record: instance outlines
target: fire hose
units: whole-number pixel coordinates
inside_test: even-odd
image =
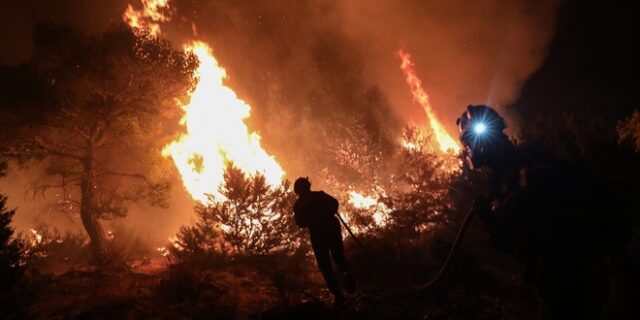
[[[366,255],[370,256],[370,254],[368,250],[361,241],[357,238],[348,225],[343,219],[339,213],[337,211],[336,214],[339,220],[345,228],[351,237],[353,238],[355,242],[359,245]]]
[[[443,264],[436,275],[430,280],[428,282],[417,285],[410,286],[415,289],[420,289],[420,290],[429,288],[435,284],[442,276],[448,267],[454,254],[455,253],[468,226],[474,211],[474,206],[473,204],[466,214],[460,226],[456,236],[453,244]]]
[[[438,272],[432,279],[427,282],[421,284],[415,285],[409,285],[414,289],[422,290],[429,288],[439,281],[449,266],[452,258],[456,251],[466,230],[473,215],[475,205],[472,205],[466,214],[459,228],[457,233],[453,244],[449,251],[448,255],[440,268]],[[366,254],[370,255],[366,247],[355,235],[347,224],[343,219],[339,213],[335,213],[340,221],[350,235]]]

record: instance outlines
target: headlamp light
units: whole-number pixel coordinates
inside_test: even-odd
[[[486,132],[487,128],[485,124],[481,122],[473,125],[473,131],[477,134],[482,134]]]

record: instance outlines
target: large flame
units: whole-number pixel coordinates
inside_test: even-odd
[[[421,80],[418,77],[414,68],[414,64],[411,59],[411,55],[403,50],[400,50],[396,53],[401,60],[401,68],[405,76],[405,80],[410,87],[411,91],[416,102],[422,106],[427,116],[431,128],[441,151],[445,153],[450,152],[459,153],[461,148],[459,144],[450,136],[446,130],[438,120],[436,115],[430,103],[428,94],[423,89]]]
[[[164,148],[163,155],[172,158],[182,177],[184,185],[193,198],[201,202],[207,202],[207,194],[212,194],[217,201],[225,198],[218,192],[218,187],[223,181],[223,175],[226,165],[232,163],[244,172],[252,174],[258,172],[264,175],[268,184],[273,185],[280,183],[284,173],[276,160],[262,149],[259,136],[256,132],[251,133],[244,121],[250,114],[250,106],[236,96],[235,92],[223,84],[227,72],[218,63],[207,44],[199,42],[185,46],[185,50],[193,52],[201,63],[194,75],[198,83],[191,95],[190,103],[183,107],[185,113],[181,122],[185,125],[187,132]]]
[[[274,158],[262,149],[259,135],[249,130],[245,122],[249,116],[251,107],[238,97],[235,92],[223,84],[227,76],[225,69],[220,66],[206,43],[197,41],[184,46],[184,51],[194,53],[199,61],[199,66],[193,76],[197,84],[195,88],[190,94],[190,102],[182,108],[185,112],[181,122],[186,128],[186,132],[163,148],[163,156],[172,158],[181,176],[184,186],[194,199],[202,203],[224,200],[224,196],[218,191],[219,187],[224,181],[224,172],[227,165],[232,164],[248,174],[262,173],[269,185],[279,184],[284,176],[284,172]],[[143,29],[156,37],[161,33],[159,22],[167,22],[170,18],[163,13],[169,8],[169,0],[141,0],[143,8],[136,11],[130,4],[123,15],[123,20],[135,29]]]

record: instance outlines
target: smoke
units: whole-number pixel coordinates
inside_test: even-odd
[[[7,175],[0,179],[0,193],[7,195],[8,199],[8,208],[13,209],[17,209],[17,214],[13,217],[12,225],[19,231],[25,231],[43,224],[47,224],[53,228],[75,232],[80,232],[82,228],[80,221],[71,214],[62,213],[55,209],[54,205],[64,198],[58,190],[52,192],[44,193],[32,187],[41,183],[40,178],[44,176],[44,167],[32,164],[28,169],[10,162]]]
[[[63,233],[85,234],[78,210],[62,211],[58,206],[64,198],[62,190],[53,188],[44,190],[33,187],[45,184],[52,181],[46,178],[44,166],[33,163],[23,166],[10,162],[6,176],[0,178],[0,193],[8,196],[8,209],[17,209],[11,225],[19,232],[26,232],[30,229],[45,225],[52,229],[56,229]],[[153,207],[145,203],[136,203],[130,206],[128,217],[104,221],[105,232],[121,228],[136,230],[136,237],[157,245],[163,245],[167,243],[169,237],[175,234],[181,225],[193,223],[192,215],[194,202],[182,188],[179,181],[175,182],[169,210]],[[77,192],[70,188],[69,192]]]
[[[276,157],[291,179],[301,175],[314,177],[318,170],[337,168],[332,155],[340,139],[351,134],[364,132],[378,151],[387,153],[397,144],[402,128],[408,123],[422,124],[426,122],[424,111],[414,102],[401,72],[395,52],[401,48],[411,53],[419,76],[438,116],[450,133],[455,133],[454,121],[468,104],[491,104],[504,113],[504,106],[517,98],[521,84],[543,61],[549,41],[553,35],[557,6],[555,1],[427,1],[332,1],[326,0],[246,1],[224,0],[213,1],[171,0],[172,20],[162,26],[162,36],[170,39],[179,49],[185,41],[197,39],[207,42],[230,76],[228,83],[252,108],[249,126],[261,134],[264,148]],[[14,63],[28,60],[29,50],[26,40],[36,22],[43,20],[66,23],[89,32],[98,32],[121,20],[128,1],[61,1],[52,1],[2,4],[3,30],[16,30],[11,34],[3,34],[0,38],[4,49],[8,43],[15,44],[15,50],[2,50],[1,63]]]
[[[253,106],[252,127],[261,132],[267,144],[291,172],[305,171],[303,161],[287,155],[291,149],[317,153],[323,150],[310,149],[325,131],[332,131],[337,123],[347,126],[356,119],[363,122],[377,141],[392,143],[407,121],[425,122],[422,109],[411,101],[411,95],[403,80],[394,52],[403,47],[414,56],[417,71],[438,114],[450,132],[454,132],[453,121],[467,104],[486,103],[500,108],[516,98],[522,82],[540,65],[553,32],[557,5],[554,0],[505,2],[496,0],[463,2],[435,1],[332,1],[325,0],[290,1],[208,1],[174,0],[169,2],[173,12],[172,21],[163,26],[164,35],[173,40],[177,47],[189,39],[201,38],[211,44],[216,54],[231,76],[230,85]],[[2,48],[1,63],[25,62],[30,52],[30,34],[37,21],[52,21],[67,24],[90,33],[102,31],[119,21],[129,1],[58,1],[2,2]],[[135,6],[141,6],[137,1],[130,1]]]
[[[498,108],[504,113],[504,106],[516,99],[523,81],[539,67],[546,55],[547,47],[553,35],[557,6],[556,1],[488,1],[378,1],[374,6],[370,2],[352,1],[344,2],[345,32],[358,42],[374,44],[366,46],[367,65],[391,101],[395,102],[396,110],[404,116],[415,119],[418,109],[408,101],[407,91],[399,77],[397,70],[398,62],[389,57],[395,48],[402,47],[413,55],[418,75],[421,79],[436,111],[450,131],[454,132],[453,123],[468,104],[487,104]]]
[[[403,79],[395,53],[400,47],[411,53],[416,64],[416,69],[440,119],[451,133],[455,133],[454,121],[468,104],[490,104],[505,113],[504,106],[517,98],[521,84],[543,61],[549,41],[553,35],[557,4],[552,0],[533,3],[526,1],[479,1],[454,3],[447,1],[333,1],[320,0],[300,1],[195,1],[177,0],[171,3],[175,11],[172,23],[163,27],[163,34],[178,43],[195,38],[203,39],[211,45],[215,54],[230,75],[229,85],[252,106],[251,127],[262,135],[267,150],[276,156],[290,176],[305,175],[318,167],[308,161],[323,162],[323,167],[331,167],[331,159],[326,155],[333,146],[323,142],[357,124],[363,126],[383,151],[396,143],[402,128],[409,122],[421,124],[426,121],[423,109],[412,101],[410,90]]]
[[[28,1],[0,0],[0,49],[0,65],[23,63],[27,61],[32,53],[33,48],[31,39],[35,26],[42,21],[64,24],[78,30],[82,30],[88,33],[95,33],[107,30],[112,24],[120,22],[127,0],[94,0],[90,1],[80,0],[34,0]]]

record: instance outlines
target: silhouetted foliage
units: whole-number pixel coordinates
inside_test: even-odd
[[[290,190],[289,181],[284,181],[280,186],[269,186],[266,182],[265,177],[258,173],[253,176],[247,176],[239,169],[231,165],[226,168],[224,176],[224,182],[219,191],[226,198],[220,202],[210,195],[210,204],[201,204],[196,207],[198,220],[193,227],[183,227],[178,234],[173,251],[178,257],[186,255],[199,255],[208,252],[216,252],[222,255],[230,256],[261,256],[278,253],[293,254],[301,245],[301,230],[295,225],[290,211],[293,199],[293,194]]]
[[[455,210],[455,204],[452,200],[450,189],[457,173],[451,170],[457,166],[460,160],[455,155],[440,155],[431,147],[434,142],[431,137],[415,127],[407,127],[404,133],[403,142],[405,146],[397,149],[397,153],[392,159],[395,165],[383,171],[381,165],[378,161],[369,161],[368,168],[360,169],[364,172],[371,171],[365,179],[369,183],[362,186],[365,195],[374,197],[378,201],[369,207],[357,208],[347,200],[352,190],[353,186],[336,183],[333,193],[342,198],[341,211],[347,215],[350,223],[360,233],[365,232],[374,234],[385,231],[408,237],[418,236],[421,231],[425,231],[428,227],[450,222],[450,214]],[[384,176],[390,175],[391,181]]]
[[[108,233],[105,253],[106,251],[106,261],[113,266],[130,268],[134,262],[138,262],[147,259],[151,256],[156,254],[156,252],[147,241],[139,237],[137,230],[122,224],[117,224]]]
[[[71,265],[78,264],[87,264],[90,260],[90,251],[88,245],[88,240],[85,235],[77,233],[66,233],[62,234],[56,229],[51,229],[45,225],[41,225],[33,229],[38,233],[39,239],[33,234],[23,237],[23,241],[28,244],[28,253],[26,257],[29,265],[33,267],[44,266],[54,263],[62,263]]]
[[[18,238],[24,245],[23,263],[31,268],[45,268],[52,265],[61,264],[73,266],[89,264],[91,256],[89,242],[84,234],[67,232],[62,233],[57,229],[45,224],[40,224],[27,232],[18,234]],[[105,263],[111,267],[130,267],[132,262],[143,260],[155,253],[148,243],[139,238],[134,230],[119,224],[106,233],[105,246]]]
[[[309,254],[310,246],[307,240],[303,239],[305,232],[295,225],[291,209],[295,197],[287,180],[276,186],[267,185],[264,175],[257,173],[253,176],[248,176],[239,169],[230,164],[225,171],[224,182],[218,189],[225,199],[214,199],[211,195],[209,204],[199,204],[196,208],[197,220],[194,225],[181,227],[174,240],[169,245],[169,259],[177,263],[172,266],[170,277],[164,285],[173,287],[175,282],[182,282],[181,278],[186,277],[185,283],[192,283],[194,292],[200,292],[198,288],[202,274],[206,270],[225,270],[227,266],[235,272],[255,272],[273,285],[283,303],[287,304],[299,298],[300,291],[307,287],[309,267],[311,263]],[[179,296],[170,299],[181,299]]]
[[[640,110],[634,110],[633,114],[629,118],[619,122],[617,127],[617,131],[621,142],[630,141],[634,145],[636,152],[640,152]]]
[[[18,236],[14,236],[14,230],[11,225],[12,219],[16,212],[16,209],[10,210],[6,207],[7,199],[6,195],[0,194],[0,313],[3,319],[19,319],[32,318],[30,308],[33,302],[33,291],[25,277],[26,262],[24,258],[25,252],[25,245]]]
[[[220,249],[216,250],[216,245],[220,240],[220,231],[212,225],[209,221],[197,221],[194,226],[181,226],[174,240],[168,245],[169,247],[167,254],[170,254],[169,259],[199,267],[208,268],[220,264],[224,259],[224,254]]]
[[[565,114],[558,116],[541,116],[527,124],[523,135],[525,140],[521,143],[522,147],[534,149],[545,154],[550,158],[560,161],[585,169],[601,180],[602,187],[610,190],[619,206],[624,209],[633,221],[639,221],[637,210],[640,206],[637,195],[640,190],[636,182],[640,177],[640,168],[637,164],[640,157],[631,144],[619,142],[630,140],[633,144],[637,118],[639,113],[634,113],[637,115],[617,124],[595,118],[590,121],[578,121],[576,117],[570,114]]]
[[[101,34],[89,36],[56,25],[40,24],[34,32],[34,55],[26,65],[0,70],[0,111],[3,127],[0,148],[0,156],[20,160],[38,160],[46,166],[45,177],[33,190],[36,195],[54,187],[63,195],[58,204],[60,210],[78,212],[91,241],[94,258],[99,262],[104,252],[105,236],[100,220],[126,216],[128,203],[144,199],[157,206],[166,206],[169,185],[158,165],[163,136],[167,136],[162,119],[177,119],[176,99],[184,99],[192,84],[192,72],[198,62],[195,57],[173,49],[168,42],[143,33],[135,33],[123,24]]]
[[[0,195],[0,296],[18,280],[23,270],[21,263],[22,261],[22,244],[13,237],[14,231],[10,224],[15,213],[15,210],[6,209],[7,197],[1,194]]]
[[[368,182],[357,187],[337,182],[333,176],[328,176],[330,192],[341,199],[340,211],[355,234],[372,254],[364,251],[345,233],[345,250],[352,264],[356,278],[365,286],[384,286],[407,280],[418,281],[417,274],[424,278],[432,273],[424,271],[439,265],[443,258],[440,253],[436,259],[428,254],[435,243],[442,243],[446,255],[448,248],[448,241],[452,241],[459,222],[471,203],[472,195],[469,191],[471,182],[461,178],[458,170],[461,159],[453,154],[443,155],[436,148],[434,138],[422,129],[415,127],[407,127],[402,138],[402,146],[397,147],[395,154],[386,156],[387,163],[383,165],[376,160],[360,163],[370,167],[358,169],[368,175],[360,179]],[[358,207],[350,201],[351,191],[356,191],[368,197],[369,204]],[[355,154],[368,148],[359,146]],[[358,159],[369,159],[367,155],[358,155]]]
[[[405,142],[412,146],[402,150],[400,167],[400,171],[394,176],[395,182],[387,192],[388,196],[382,198],[386,206],[392,209],[390,216],[390,226],[394,231],[409,236],[430,226],[446,224],[450,222],[448,214],[453,210],[454,205],[449,190],[453,173],[447,171],[444,167],[455,163],[451,159],[447,159],[434,153],[427,148],[428,137],[424,137],[414,130],[408,130],[405,135]]]

